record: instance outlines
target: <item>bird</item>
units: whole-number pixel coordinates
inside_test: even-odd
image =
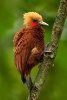
[[[31,82],[32,84],[31,80],[30,75],[32,68],[36,66],[41,60],[42,62],[43,57],[42,52],[44,51],[45,47],[44,35],[45,31],[43,27],[44,25],[48,26],[49,25],[45,22],[44,22],[42,17],[39,13],[35,12],[28,12],[23,14],[23,21],[24,19],[23,24],[24,25],[26,26],[22,28],[15,34],[13,41],[14,47],[13,49],[14,53],[14,61],[18,71],[19,71],[20,74],[23,82],[24,83],[28,82],[27,83],[30,88]],[[30,79],[30,83],[29,81]]]

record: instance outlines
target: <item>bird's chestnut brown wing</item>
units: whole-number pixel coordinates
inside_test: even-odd
[[[20,74],[24,74],[24,71],[28,57],[31,49],[31,45],[32,39],[31,35],[29,33],[25,33],[25,31],[22,31],[22,35],[18,35],[20,34],[20,32],[17,34],[16,35],[19,36],[21,36],[16,38],[16,36],[14,38],[14,54],[15,58],[14,56],[15,63],[17,68],[20,73]],[[16,39],[16,40],[15,41],[15,39]]]
[[[18,42],[24,33],[24,30],[26,30],[21,28],[15,35],[13,40],[14,46],[16,46]]]

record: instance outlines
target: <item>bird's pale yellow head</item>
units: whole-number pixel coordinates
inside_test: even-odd
[[[36,27],[38,25],[47,25],[48,27],[48,24],[44,22],[43,21],[42,16],[39,14],[35,12],[27,12],[29,13],[25,13],[23,16],[24,20],[24,25],[27,27],[31,27],[29,26]]]

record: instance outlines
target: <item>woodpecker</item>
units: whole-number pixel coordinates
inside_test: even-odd
[[[25,83],[28,79],[28,78],[30,75],[31,69],[40,62],[43,58],[43,56],[41,55],[45,48],[44,36],[44,32],[45,32],[42,26],[47,25],[47,26],[49,25],[45,22],[43,22],[43,19],[41,15],[35,12],[30,12],[23,14],[23,18],[24,20],[23,25],[24,23],[25,27],[20,29],[15,35],[13,40],[14,46],[14,58],[15,64],[17,68],[17,69],[19,72],[22,78],[23,83]]]

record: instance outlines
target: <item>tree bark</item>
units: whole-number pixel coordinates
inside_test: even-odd
[[[47,48],[46,51],[52,51],[52,53],[46,53],[46,54],[42,63],[40,67],[37,75],[34,83],[34,86],[31,91],[29,95],[27,100],[38,100],[38,97],[42,88],[43,84],[44,84],[48,73],[50,69],[53,65],[54,60],[56,56],[59,42],[61,35],[61,34],[63,30],[64,25],[66,17],[67,17],[67,0],[61,0],[60,3],[60,4],[56,18],[53,26],[51,37],[50,43]]]

